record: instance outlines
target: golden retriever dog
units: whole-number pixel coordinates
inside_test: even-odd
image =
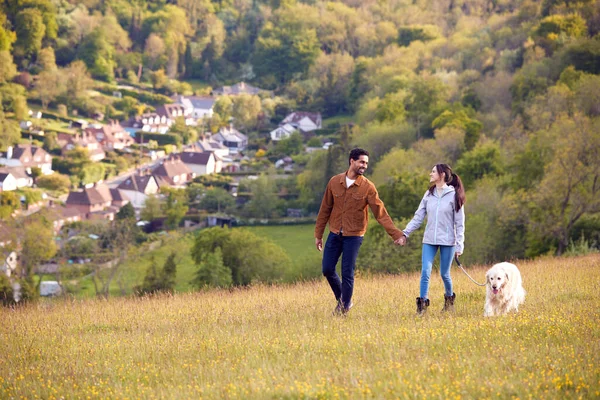
[[[525,291],[522,285],[522,278],[519,270],[516,265],[506,262],[496,264],[486,272],[486,297],[484,309],[484,316],[496,316],[505,314],[513,310],[518,313],[518,307],[524,302],[525,296]]]

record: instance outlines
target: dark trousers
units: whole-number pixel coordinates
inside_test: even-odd
[[[363,240],[362,236],[344,236],[333,233],[329,233],[324,250],[322,264],[322,270],[323,274],[327,279],[337,300],[342,300],[344,307],[349,308],[353,292],[355,265],[359,250]],[[341,279],[336,272],[336,265],[339,259],[340,255],[342,256]]]

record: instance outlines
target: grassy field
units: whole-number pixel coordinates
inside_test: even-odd
[[[125,293],[130,294],[134,286],[141,284],[153,257],[159,270],[163,265],[171,252],[175,251],[177,255],[177,267],[176,292],[186,292],[194,290],[190,282],[194,277],[197,267],[191,257],[191,251],[194,241],[195,233],[184,235],[177,233],[170,233],[161,247],[153,251],[146,252],[125,262],[120,268],[117,278],[113,280],[111,287],[111,295],[117,296],[122,294],[121,287],[125,288]],[[320,277],[320,270],[321,254],[314,249],[314,224],[307,225],[246,227],[237,229],[247,229],[260,236],[269,238],[287,252],[292,261],[292,265],[288,267],[289,275],[285,277],[289,281],[293,280],[291,275],[299,272],[304,278]],[[85,297],[95,296],[95,288],[90,277],[79,281],[74,285],[79,291],[78,296]],[[48,276],[47,280],[55,280],[54,276]]]
[[[325,281],[273,287],[258,286],[243,290],[203,292],[153,298],[115,298],[107,301],[95,300],[52,301],[0,312],[0,398],[254,398],[349,398],[512,398],[555,399],[600,397],[600,257],[596,255],[576,258],[548,258],[519,263],[528,297],[519,313],[495,318],[483,318],[484,289],[473,285],[460,271],[453,271],[457,308],[454,315],[442,315],[442,286],[439,276],[432,280],[432,306],[424,318],[414,317],[414,304],[419,278],[417,274],[380,277],[357,278],[353,310],[345,317],[332,317],[333,298]],[[473,277],[482,280],[486,266],[472,270]]]

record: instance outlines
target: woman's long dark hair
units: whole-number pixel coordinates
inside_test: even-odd
[[[458,175],[453,173],[451,167],[446,164],[436,164],[435,167],[439,175],[445,174],[445,183],[455,188],[455,209],[457,213],[465,203],[466,199],[464,187],[460,178]],[[429,189],[430,194],[433,195],[436,186],[434,183]]]

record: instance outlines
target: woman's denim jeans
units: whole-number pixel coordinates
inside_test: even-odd
[[[330,232],[325,245],[324,250],[322,264],[322,273],[327,279],[335,296],[336,300],[342,299],[344,308],[350,307],[353,290],[355,265],[359,250],[363,240],[363,236],[343,236]],[[342,264],[341,268],[342,280],[336,272],[336,266],[341,254],[342,258]]]
[[[420,284],[420,298],[428,298],[429,283],[434,259],[439,247],[440,250],[440,273],[444,284],[446,296],[452,296],[453,292],[452,287],[452,282],[450,274],[450,270],[455,252],[455,246],[434,245],[426,244],[424,243],[422,247],[422,272]]]

